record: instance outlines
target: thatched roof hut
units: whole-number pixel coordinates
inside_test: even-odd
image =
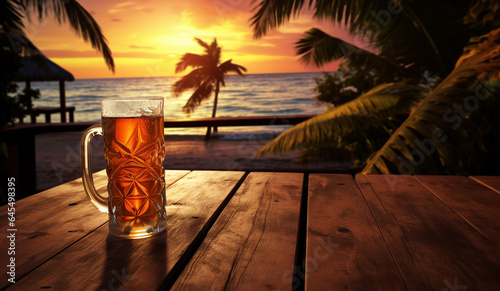
[[[61,122],[66,122],[66,111],[65,88],[64,81],[74,81],[75,79],[72,74],[52,61],[42,54],[27,56],[22,58],[24,65],[19,71],[16,81],[21,81],[26,82],[26,87],[30,89],[32,81],[59,81],[61,116]]]
[[[18,72],[18,81],[74,81],[75,79],[73,75],[69,72],[52,61],[43,55],[33,55],[31,56],[22,58],[24,65]]]

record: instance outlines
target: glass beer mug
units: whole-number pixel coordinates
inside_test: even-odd
[[[109,213],[109,232],[115,236],[132,239],[149,237],[166,230],[165,189],[164,169],[162,165],[165,153],[163,107],[163,98],[159,97],[138,98],[110,98],[101,100],[101,108],[102,124],[92,126],[84,132],[81,141],[81,162],[83,185],[88,198],[100,211]],[[104,135],[104,151],[107,167],[108,184],[107,189],[108,197],[103,197],[96,191],[93,181],[90,164],[91,163],[90,146],[91,140],[96,135]]]

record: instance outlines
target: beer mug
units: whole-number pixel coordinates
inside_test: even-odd
[[[86,193],[91,202],[101,211],[109,214],[109,232],[115,236],[132,239],[149,237],[166,230],[166,214],[165,181],[163,163],[165,152],[163,106],[163,98],[159,97],[111,98],[101,100],[101,108],[102,124],[94,125],[87,129],[84,133],[81,140],[81,164],[83,185]],[[108,181],[107,189],[108,197],[104,197],[97,192],[94,185],[90,166],[91,162],[90,145],[92,138],[96,135],[104,135],[104,153],[107,165],[106,170]]]

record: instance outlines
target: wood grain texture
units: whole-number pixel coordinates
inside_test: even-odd
[[[197,171],[188,174],[166,189],[167,203],[167,231],[152,238],[136,240],[131,240],[116,238],[108,235],[107,227],[101,227],[72,245],[36,269],[8,289],[12,290],[29,290],[42,288],[56,290],[155,290],[192,242],[214,212],[244,174],[240,172],[223,172]]]
[[[309,176],[308,207],[308,223],[306,265],[306,279],[305,286],[306,290],[407,290],[377,224],[372,215],[369,208],[352,176],[346,175],[313,174]]]
[[[369,207],[371,212],[374,217],[388,247],[395,261],[399,271],[409,291],[415,291],[424,290],[427,288],[424,283],[417,267],[413,262],[412,256],[404,241],[404,234],[398,223],[397,219],[388,213],[384,206],[378,198],[377,195],[365,175],[356,175],[355,180],[365,199]],[[382,175],[386,179],[386,184],[389,190],[385,191],[393,191],[395,183],[401,182],[402,176],[390,175]]]
[[[500,247],[500,195],[488,188],[467,177],[459,176],[417,176],[416,178],[437,196],[481,233]]]
[[[16,266],[16,278],[19,278],[35,268],[46,260],[105,223],[108,219],[108,215],[100,212],[90,203],[84,193],[81,178],[73,181],[36,194],[15,202],[16,248],[15,252]],[[0,248],[6,255],[2,254],[2,258],[7,258],[7,251],[9,242],[6,238],[7,234],[7,206],[2,206],[0,213],[0,238]],[[96,183],[104,186],[97,187],[99,192],[106,192],[105,184],[107,179],[104,171],[96,174],[94,179]],[[9,285],[6,272],[1,272],[0,278],[0,289]]]
[[[81,178],[39,193],[16,202],[16,225],[17,229],[16,236],[16,277],[19,278],[35,268],[48,259],[104,224],[108,219],[108,215],[100,212],[89,202],[84,192]],[[107,178],[104,170],[94,173],[94,182],[98,191],[102,193],[106,193]],[[165,179],[167,187],[190,172],[188,171],[170,171],[166,172]],[[7,231],[7,207],[3,206],[0,213],[1,231]],[[6,250],[9,242],[5,238],[7,234],[1,233],[1,249]],[[8,285],[6,274],[2,273],[0,285],[2,288]]]
[[[210,231],[195,255],[176,282],[172,289],[178,290],[290,290],[292,286],[292,277],[297,235],[303,175],[295,173],[259,173],[251,172],[240,188],[235,194]]]
[[[378,223],[409,290],[465,290],[498,290],[500,286],[498,275],[500,271],[500,253],[498,247],[480,233],[412,176],[357,175],[356,179]],[[459,191],[458,187],[454,190]]]
[[[482,184],[491,189],[497,193],[500,194],[500,176],[471,176],[470,178],[477,181]]]

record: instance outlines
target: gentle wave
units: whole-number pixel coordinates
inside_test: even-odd
[[[226,86],[220,89],[217,112],[217,117],[231,117],[269,115],[306,114],[317,114],[325,111],[323,106],[318,105],[314,98],[315,93],[313,89],[315,85],[314,78],[321,77],[323,73],[310,73],[253,74],[242,77],[234,75],[226,76]],[[182,108],[190,95],[189,91],[176,99],[171,92],[171,85],[181,77],[154,77],[150,78],[83,79],[72,82],[66,82],[66,106],[75,106],[75,121],[80,122],[100,121],[100,99],[112,97],[155,96],[163,96],[165,100],[164,114],[166,119],[205,118],[212,116],[213,98],[202,103],[193,114],[187,115],[183,113]],[[41,90],[41,98],[34,101],[34,106],[46,106],[55,107],[59,106],[59,93],[58,82],[32,82],[32,88]],[[261,127],[220,127],[219,131],[227,134],[255,132],[274,135],[279,131],[284,131],[283,127],[273,126]],[[166,131],[173,134],[203,134],[207,128],[197,128],[177,129],[166,129]],[[59,115],[55,114],[52,117],[53,122],[59,122]],[[19,84],[22,89],[24,84]]]

